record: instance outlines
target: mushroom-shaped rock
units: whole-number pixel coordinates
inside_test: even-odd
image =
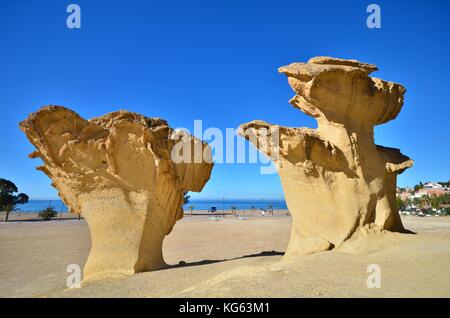
[[[291,236],[285,258],[326,250],[336,247],[362,229],[374,231],[390,230],[400,232],[404,231],[396,206],[395,191],[397,174],[412,166],[413,161],[400,153],[398,149],[382,147],[374,144],[374,126],[394,119],[401,110],[405,90],[401,85],[370,77],[369,74],[377,69],[375,65],[355,61],[324,57],[316,57],[305,63],[295,63],[279,68],[280,72],[287,75],[289,83],[297,95],[290,101],[293,106],[314,117],[318,123],[318,129],[282,127],[255,120],[241,126],[241,134],[272,159],[277,165],[288,207],[293,217]]]
[[[132,112],[122,111],[113,112],[97,118],[86,120],[67,108],[56,106],[47,106],[30,115],[20,126],[30,141],[38,149],[29,156],[43,159],[44,165],[37,168],[47,174],[53,181],[52,185],[59,191],[59,195],[72,212],[83,215],[89,225],[92,246],[84,271],[84,280],[158,269],[165,265],[162,250],[162,243],[165,236],[170,233],[176,221],[183,217],[184,194],[188,191],[200,192],[208,180],[213,166],[210,148],[199,140],[186,134],[179,138],[180,134],[170,128],[165,120],[157,118],[149,118]],[[179,143],[190,145],[184,149],[200,147],[203,156],[197,161],[173,160],[172,153]]]

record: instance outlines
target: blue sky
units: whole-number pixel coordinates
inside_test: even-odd
[[[33,199],[57,198],[47,176],[34,169],[40,162],[26,158],[33,148],[18,127],[18,122],[45,104],[65,105],[88,119],[120,108],[168,120],[171,126],[193,128],[194,119],[203,119],[203,127],[235,127],[254,118],[283,125],[315,127],[315,121],[290,106],[287,101],[294,95],[285,77],[276,72],[279,66],[321,55],[356,59],[378,65],[380,70],[374,76],[403,84],[407,89],[404,108],[396,120],[377,127],[375,133],[377,144],[398,148],[415,160],[415,166],[399,176],[399,186],[412,185],[420,181],[450,179],[449,139],[450,99],[449,77],[450,71],[450,1],[252,1],[195,1],[78,1],[22,1],[0,0],[0,150],[0,177],[12,180]],[[277,175],[260,175],[259,164],[216,164],[211,179],[201,194],[193,198],[283,198],[283,192]],[[366,6],[375,2],[381,6],[382,29],[366,28]],[[80,4],[82,28],[78,30],[66,28],[66,7],[71,3]]]

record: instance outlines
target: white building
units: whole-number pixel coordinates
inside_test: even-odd
[[[410,199],[420,198],[424,196],[427,196],[428,195],[427,192],[416,192],[416,193],[410,196]]]
[[[444,189],[444,188],[441,184],[433,182],[427,182],[429,183],[425,183],[424,186],[425,189]]]

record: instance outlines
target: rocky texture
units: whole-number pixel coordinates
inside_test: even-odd
[[[37,169],[47,174],[53,181],[52,185],[59,191],[59,195],[72,212],[83,215],[89,225],[92,245],[89,257],[84,270],[84,280],[120,274],[128,274],[160,268],[165,265],[162,250],[162,243],[165,236],[170,233],[176,221],[183,217],[184,193],[188,191],[200,191],[209,179],[213,165],[210,148],[197,139],[187,135],[182,141],[178,141],[174,132],[162,118],[148,118],[138,114],[125,111],[113,112],[97,118],[86,120],[67,108],[56,106],[47,106],[32,114],[24,121],[20,123],[20,127],[38,150],[29,156],[33,158],[40,157],[45,164]],[[177,142],[187,143],[204,151],[205,155],[194,163],[174,163],[171,156],[172,150]]]
[[[293,217],[291,237],[285,258],[327,250],[340,245],[356,233],[387,230],[399,232],[404,231],[397,209],[395,197],[396,176],[413,165],[413,161],[400,153],[398,149],[374,145],[374,126],[384,123],[395,118],[402,108],[405,89],[400,85],[369,76],[371,72],[377,70],[376,66],[356,61],[325,57],[316,57],[305,63],[294,63],[280,68],[279,72],[285,74],[296,95],[290,102],[294,107],[317,119],[318,129],[281,127],[261,121],[255,121],[242,125],[241,134],[253,143],[263,152],[273,159],[277,165],[288,207]]]

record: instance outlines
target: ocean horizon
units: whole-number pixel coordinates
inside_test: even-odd
[[[193,206],[193,210],[208,210],[214,207],[218,210],[230,211],[233,206],[238,210],[247,210],[253,207],[257,209],[267,209],[271,207],[274,209],[287,209],[285,200],[281,199],[262,199],[258,200],[250,199],[213,199],[203,200],[199,199],[197,200],[193,199],[183,206],[184,210],[188,211],[190,206]],[[53,200],[29,200],[29,202],[25,204],[20,204],[16,206],[19,212],[37,212],[49,207],[53,207],[56,211],[65,213],[68,212],[68,208],[61,200],[55,199]]]

